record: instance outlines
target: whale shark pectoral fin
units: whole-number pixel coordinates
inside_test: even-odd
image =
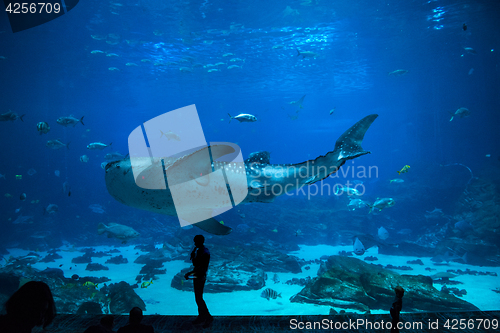
[[[209,219],[193,224],[195,226],[211,234],[218,235],[227,235],[232,232],[232,228],[226,226],[218,222],[217,220],[213,218],[209,218]]]
[[[336,142],[335,146],[335,150],[340,150],[339,157],[348,159],[357,157],[369,153],[369,152],[363,150],[361,146],[364,136],[366,132],[371,125],[378,116],[376,113],[371,115],[367,116],[359,121],[340,136]]]
[[[210,156],[211,151],[213,161],[225,155],[236,152],[233,147],[226,145],[216,145],[210,147],[210,153],[208,146],[202,148],[187,155],[180,157],[173,163],[167,167],[165,171],[167,176],[169,186],[171,186],[189,181],[208,174],[212,173],[212,164]]]

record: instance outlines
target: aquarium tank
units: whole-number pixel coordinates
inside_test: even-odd
[[[66,1],[24,7],[8,0],[0,17],[0,64],[2,97],[0,103],[0,224],[0,304],[28,281],[43,281],[52,289],[58,314],[126,314],[136,306],[146,315],[194,316],[199,314],[193,290],[204,279],[198,256],[210,254],[203,297],[212,316],[326,315],[339,313],[388,314],[398,286],[404,289],[402,313],[500,310],[500,128],[500,31],[498,2],[485,0],[355,1],[299,0],[288,1],[148,0]],[[203,235],[205,245],[195,248],[196,235]]]

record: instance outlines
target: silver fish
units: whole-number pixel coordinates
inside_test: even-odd
[[[24,118],[25,114],[18,116],[18,114],[9,110],[9,112],[5,113],[0,115],[0,121],[14,121],[18,119],[20,119],[22,122],[23,120],[23,116]]]
[[[393,71],[388,73],[388,75],[393,76],[402,76],[408,73],[408,70],[400,69]]]
[[[58,210],[58,205],[54,204],[50,204],[45,208],[44,213],[45,215],[45,213],[52,214],[56,213]]]
[[[388,232],[385,228],[381,226],[378,230],[378,236],[381,240],[385,240],[389,237],[389,233]]]
[[[125,156],[117,152],[113,152],[105,155],[104,158],[107,161],[113,161],[120,160],[125,158]]]
[[[57,139],[58,140],[51,140],[47,141],[46,146],[47,147],[51,149],[60,149],[64,147],[67,147],[65,148],[69,149],[69,142],[66,144],[62,143],[61,141]]]
[[[241,123],[242,122],[253,122],[257,121],[257,119],[254,115],[248,114],[240,114],[234,117],[232,117],[228,112],[228,114],[230,118],[229,123],[230,123],[232,119],[236,119],[237,120]]]
[[[100,142],[93,142],[95,143],[90,143],[87,147],[87,149],[94,150],[102,150],[110,146],[111,146],[112,143],[111,143],[108,145],[105,144]]]
[[[297,56],[302,56],[304,58],[314,58],[318,56],[319,55],[315,53],[310,51],[302,51],[302,52],[297,49]]]
[[[66,127],[72,125],[73,125],[74,128],[78,122],[82,123],[82,125],[84,125],[83,120],[84,116],[83,116],[79,119],[76,118],[72,116],[67,116],[69,117],[62,117],[58,118],[56,122],[61,125]]]
[[[280,283],[280,279],[278,275],[275,273],[273,277],[273,280],[275,284]]]

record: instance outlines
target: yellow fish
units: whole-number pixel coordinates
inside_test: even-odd
[[[153,280],[149,281],[151,282],[142,282],[141,286],[139,287],[143,288],[147,288],[149,285],[153,284]]]
[[[98,286],[98,284],[94,284],[93,282],[88,281],[84,283],[83,286],[86,287],[92,287],[97,288]]]
[[[405,165],[400,171],[397,171],[399,175],[403,173],[409,172],[408,171],[410,167],[409,165]]]

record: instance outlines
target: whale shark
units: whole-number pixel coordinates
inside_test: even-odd
[[[107,190],[112,197],[125,205],[148,211],[171,216],[178,216],[169,186],[190,180],[194,180],[200,185],[204,186],[203,180],[197,180],[200,174],[206,175],[222,168],[228,173],[245,173],[247,183],[239,185],[247,186],[248,192],[240,203],[262,202],[267,203],[273,202],[275,198],[284,194],[318,182],[335,173],[348,161],[370,153],[361,147],[362,142],[366,132],[378,115],[373,114],[365,117],[352,126],[337,139],[333,150],[315,159],[295,164],[270,164],[270,152],[264,151],[256,152],[249,155],[242,165],[230,162],[218,161],[219,157],[235,152],[233,147],[226,145],[216,145],[206,146],[182,156],[156,158],[153,164],[150,157],[143,157],[135,158],[132,165],[130,158],[110,162],[105,167],[105,179]],[[208,218],[193,225],[214,235],[226,235],[233,231],[230,227],[220,223],[215,218]],[[148,181],[166,183],[164,178],[166,173],[158,172],[159,167],[170,172],[176,179],[169,179],[165,189],[151,189],[146,186],[140,187],[141,180],[147,179]],[[215,209],[192,200],[192,206],[187,208],[194,212]],[[140,177],[134,177],[133,167]],[[212,160],[206,158],[208,149]]]

